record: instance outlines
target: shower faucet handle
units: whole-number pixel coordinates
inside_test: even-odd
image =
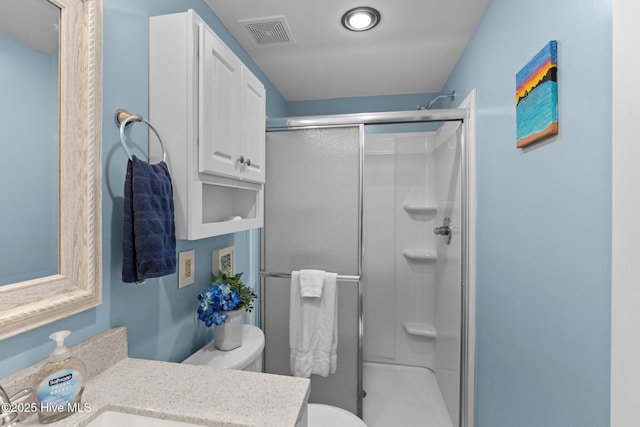
[[[449,245],[451,241],[452,233],[452,229],[450,217],[445,217],[443,223],[443,225],[439,227],[435,227],[433,231],[435,235],[440,235],[447,236],[447,245]]]

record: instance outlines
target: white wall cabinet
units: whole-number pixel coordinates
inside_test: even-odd
[[[201,58],[199,72],[200,91],[199,106],[200,133],[199,158],[199,169],[201,173],[219,175],[256,182],[264,183],[265,133],[265,90],[262,84],[209,28],[205,27],[201,33]]]
[[[179,239],[199,239],[263,226],[263,196],[265,149],[265,111],[266,99],[264,86],[194,11],[150,17],[149,110],[150,119],[162,137],[173,182],[176,219],[176,234]],[[162,155],[159,142],[150,140],[150,159],[157,161]]]

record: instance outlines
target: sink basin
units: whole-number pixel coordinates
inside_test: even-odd
[[[87,425],[87,427],[111,427],[116,426],[139,427],[199,427],[202,425],[178,421],[162,419],[158,418],[121,412],[117,411],[105,411]]]

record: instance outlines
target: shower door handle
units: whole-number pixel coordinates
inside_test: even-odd
[[[434,228],[433,232],[437,235],[447,236],[447,245],[449,245],[451,241],[452,233],[451,221],[449,217],[445,217],[442,226]]]

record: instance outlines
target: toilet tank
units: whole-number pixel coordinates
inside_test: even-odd
[[[242,345],[235,349],[227,351],[222,351],[215,348],[213,341],[209,343],[184,360],[182,363],[228,369],[233,369],[259,372],[263,372],[263,353],[265,342],[264,334],[262,330],[253,325],[243,324],[243,338]]]

